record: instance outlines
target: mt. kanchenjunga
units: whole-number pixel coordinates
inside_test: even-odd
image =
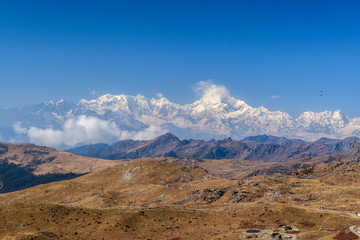
[[[292,118],[289,114],[278,111],[270,111],[264,107],[254,108],[242,101],[229,96],[224,97],[216,96],[205,96],[191,104],[185,105],[181,105],[171,102],[165,98],[155,99],[149,99],[141,95],[135,96],[120,95],[116,96],[107,94],[97,99],[87,101],[82,99],[78,105],[83,113],[94,115],[101,118],[114,121],[120,125],[126,124],[129,128],[148,126],[151,125],[159,125],[166,129],[183,137],[201,138],[224,137],[242,138],[243,137],[261,134],[266,134],[296,138],[297,137],[308,140],[313,140],[322,137],[327,137],[342,138],[354,135],[359,137],[360,123],[360,118],[350,119],[340,111],[326,111],[321,113],[305,112],[297,119]]]
[[[55,128],[60,128],[65,121],[83,115],[90,116],[115,123],[121,130],[132,131],[139,131],[153,125],[160,126],[164,131],[169,131],[182,138],[220,138],[231,137],[235,139],[239,139],[249,136],[264,134],[309,140],[315,140],[321,137],[336,138],[343,138],[351,136],[360,136],[360,118],[351,119],[340,111],[327,111],[319,113],[305,112],[299,118],[295,119],[288,114],[280,111],[270,111],[263,107],[255,108],[240,100],[225,94],[205,92],[200,99],[190,104],[182,105],[174,103],[163,97],[156,99],[139,95],[135,96],[125,95],[112,95],[108,94],[92,100],[82,100],[77,104],[70,103],[65,101],[49,102],[18,109],[1,109],[0,119],[4,128],[7,123],[11,127],[15,122],[20,122],[25,126],[35,126],[43,128],[50,125]]]

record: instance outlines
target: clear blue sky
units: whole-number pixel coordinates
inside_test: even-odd
[[[80,98],[90,99],[105,93],[135,95],[139,93],[153,98],[159,91],[170,100],[181,104],[190,103],[197,98],[192,89],[201,80],[213,79],[215,83],[226,86],[236,98],[241,98],[254,107],[262,105],[272,110],[286,111],[296,117],[303,111],[317,111],[341,109],[351,117],[360,116],[360,1],[308,1],[304,0],[264,1],[251,0],[245,1],[188,1],[184,0],[150,1],[56,1],[13,1],[1,1],[0,8],[0,106],[22,106],[47,100],[65,99],[77,102]],[[95,95],[90,95],[92,90],[98,91]],[[321,98],[320,91],[324,92]]]

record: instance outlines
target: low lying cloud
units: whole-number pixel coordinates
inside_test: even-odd
[[[276,99],[280,97],[279,95],[275,95],[270,97],[273,99]]]
[[[198,82],[196,87],[194,89],[200,96],[201,94],[201,99],[211,102],[219,102],[223,99],[229,97],[230,97],[230,93],[228,89],[225,86],[219,85],[214,84],[211,80],[206,80],[208,81],[202,81]]]
[[[19,134],[24,135],[29,138],[32,143],[55,147],[60,146],[74,146],[78,144],[110,143],[125,139],[146,140],[154,138],[166,132],[162,127],[152,125],[145,129],[140,131],[131,131],[121,130],[114,122],[103,120],[98,118],[82,115],[74,119],[70,119],[66,120],[61,130],[56,130],[50,127],[44,129],[36,127],[23,127],[20,122],[14,124],[13,127],[14,131]]]

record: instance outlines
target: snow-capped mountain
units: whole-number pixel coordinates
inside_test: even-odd
[[[165,98],[155,99],[148,99],[141,95],[135,96],[118,95],[120,96],[106,95],[96,99],[88,101],[84,100],[80,100],[79,107],[83,114],[90,114],[119,123],[123,123],[125,118],[130,127],[134,128],[141,126],[157,125],[172,131],[182,136],[195,137],[220,137],[231,136],[236,138],[263,133],[281,135],[287,135],[294,130],[295,121],[288,114],[280,112],[272,112],[262,107],[258,108],[251,107],[243,101],[228,96],[223,98],[204,96],[194,103],[182,106],[171,102]]]
[[[61,129],[69,119],[75,119],[82,115],[102,120],[101,124],[105,124],[105,121],[114,123],[113,130],[126,131],[126,135],[118,133],[117,138],[132,137],[127,133],[133,133],[144,130],[150,126],[156,126],[162,129],[159,133],[169,131],[182,138],[201,138],[205,139],[230,137],[237,139],[255,135],[266,134],[291,138],[300,138],[304,140],[315,140],[322,137],[335,138],[343,138],[351,136],[360,136],[360,118],[351,119],[339,110],[335,111],[326,111],[318,113],[312,112],[306,112],[296,119],[284,112],[278,111],[270,111],[264,107],[254,108],[243,101],[230,96],[225,88],[213,85],[203,91],[200,99],[190,104],[182,105],[174,103],[163,97],[157,98],[150,98],[140,95],[135,96],[125,95],[112,95],[108,94],[92,100],[82,100],[76,104],[70,103],[63,100],[55,102],[49,102],[18,109],[0,109],[1,113],[0,119],[2,123],[0,136],[11,138],[17,137],[11,135],[9,129],[16,122],[21,122],[21,126],[29,129],[34,126],[33,130],[43,130],[42,134],[48,134],[45,128],[55,131]],[[21,129],[16,131],[25,133],[26,129]]]
[[[243,101],[229,96],[222,97],[205,95],[200,99],[191,104],[185,105],[181,105],[171,102],[165,98],[155,99],[149,99],[141,95],[135,96],[120,95],[116,96],[109,94],[89,101],[81,100],[78,106],[83,114],[90,113],[101,118],[128,125],[128,127],[134,129],[145,126],[154,125],[161,126],[183,137],[202,138],[216,137],[220,138],[229,136],[238,139],[249,136],[261,134],[267,134],[295,138],[297,137],[306,140],[313,140],[323,137],[342,138],[350,136],[359,136],[360,126],[359,118],[351,119],[339,110],[333,112],[327,111],[319,113],[309,112],[303,113],[299,118],[295,119],[286,113],[278,111],[270,111],[263,107],[255,108],[250,106]]]

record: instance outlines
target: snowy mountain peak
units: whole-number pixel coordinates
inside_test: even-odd
[[[335,112],[334,110],[332,117],[334,120],[343,121],[347,123],[349,122],[350,118],[341,111],[343,110],[336,110]]]
[[[296,119],[293,118],[287,113],[279,111],[271,111],[262,106],[257,108],[252,107],[243,101],[230,96],[229,92],[225,87],[205,82],[199,84],[197,91],[201,94],[200,98],[191,104],[181,105],[172,102],[160,95],[158,99],[153,98],[149,99],[142,95],[133,96],[125,95],[112,95],[108,94],[89,101],[81,100],[79,106],[82,112],[91,111],[102,118],[106,118],[107,114],[111,113],[111,119],[121,123],[124,119],[128,119],[127,127],[133,125],[138,127],[154,125],[163,127],[165,129],[170,130],[179,136],[201,138],[220,137],[218,138],[231,136],[237,139],[258,134],[268,134],[296,138],[301,138],[305,140],[312,140],[322,137],[345,137],[350,136],[360,131],[359,121],[352,120],[348,117],[340,110],[319,112],[305,112]]]
[[[349,119],[341,110],[317,112],[305,112],[295,119],[285,112],[277,111],[271,111],[264,107],[253,107],[241,100],[233,97],[225,87],[216,85],[209,82],[200,82],[196,90],[200,96],[198,100],[190,104],[180,105],[166,99],[162,94],[157,94],[158,98],[148,98],[140,94],[135,96],[127,95],[113,95],[109,94],[90,100],[80,100],[78,104],[71,104],[63,100],[39,104],[32,107],[17,109],[19,115],[13,114],[12,110],[2,109],[2,117],[6,120],[6,110],[9,116],[20,116],[10,122],[11,126],[20,121],[28,123],[28,130],[32,126],[56,126],[56,129],[39,129],[39,133],[31,132],[33,138],[42,137],[53,132],[58,134],[58,130],[72,124],[82,116],[89,116],[88,122],[95,122],[99,124],[99,129],[110,128],[109,133],[116,132],[116,137],[126,138],[128,136],[137,136],[132,138],[144,139],[150,133],[153,138],[157,133],[171,132],[182,138],[201,138],[206,139],[215,138],[220,139],[230,137],[234,139],[241,139],[245,137],[264,134],[292,138],[299,138],[305,140],[314,140],[322,137],[333,138],[343,138],[351,136],[360,136],[360,118]],[[103,129],[95,134],[104,134]],[[92,132],[83,137],[91,136]]]
[[[344,125],[344,124],[348,124],[350,119],[340,110],[337,110],[333,112],[331,111],[326,111],[318,113],[312,112],[304,112],[302,115],[301,113],[300,117],[296,120],[302,124],[303,124],[307,125],[315,123],[323,125],[330,124],[334,124],[336,123]]]
[[[59,99],[61,100],[54,101],[52,100],[43,102],[42,104],[46,106],[51,106],[64,104],[65,103],[64,99]]]

